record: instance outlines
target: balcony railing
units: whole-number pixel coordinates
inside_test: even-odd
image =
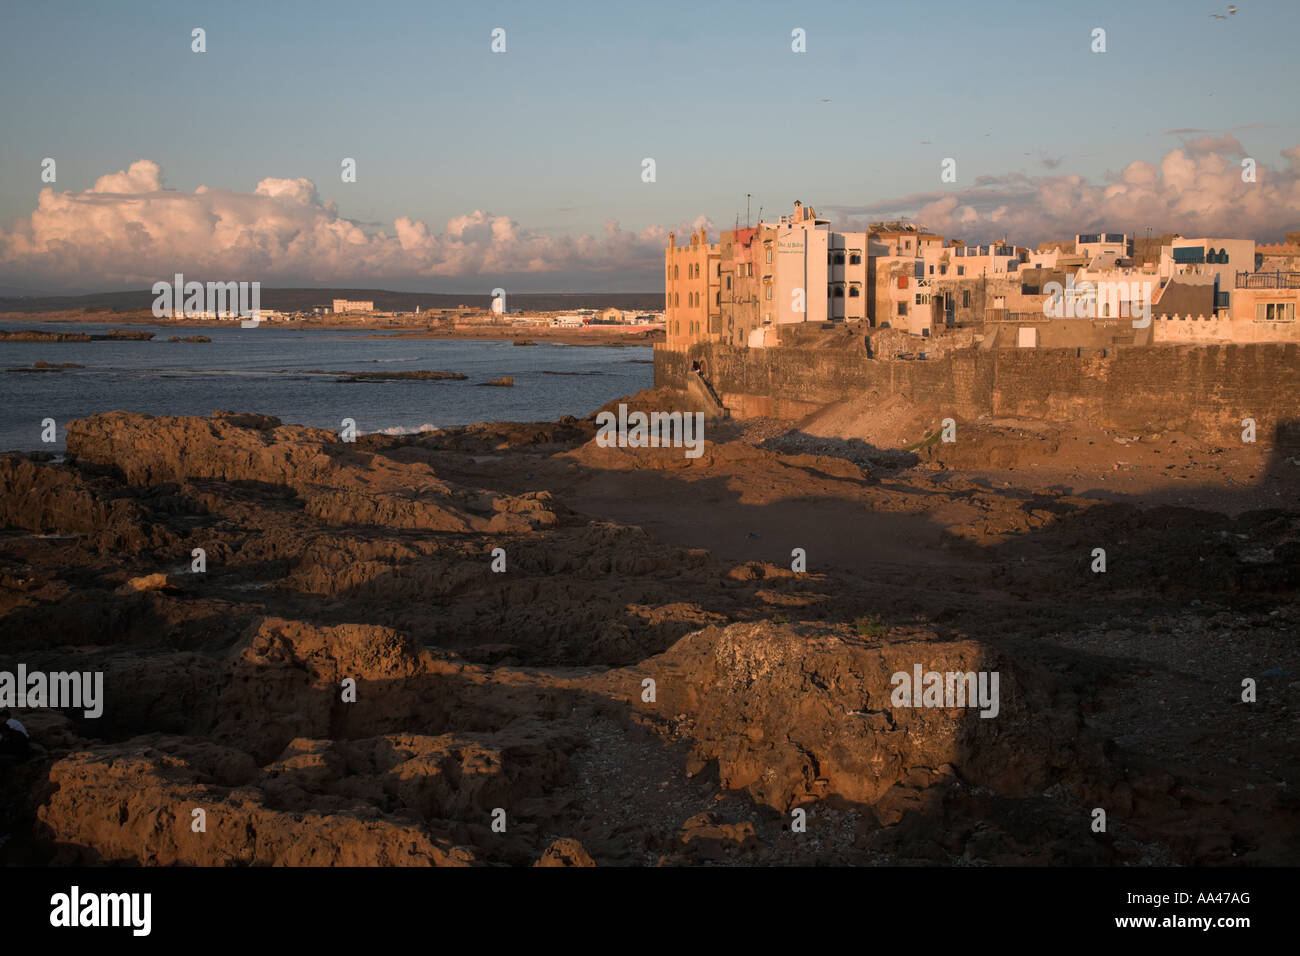
[[[1300,272],[1289,272],[1276,271],[1272,272],[1236,272],[1236,288],[1243,289],[1300,289]]]

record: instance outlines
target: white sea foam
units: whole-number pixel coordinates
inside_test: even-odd
[[[396,426],[388,428],[373,430],[373,434],[391,435],[396,436],[401,435],[416,434],[428,431],[436,431],[440,430],[439,426],[426,423],[422,425],[414,427]]]

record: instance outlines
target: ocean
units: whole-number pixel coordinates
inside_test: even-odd
[[[651,347],[597,347],[545,344],[523,347],[504,341],[465,341],[405,338],[350,330],[300,330],[259,327],[184,328],[104,323],[47,323],[0,320],[0,330],[101,333],[115,327],[156,333],[151,341],[95,341],[82,343],[0,342],[0,450],[64,450],[64,427],[69,420],[117,409],[160,415],[207,415],[218,409],[256,412],[276,416],[286,423],[338,429],[343,418],[354,419],[359,433],[402,433],[486,421],[549,421],[567,414],[584,417],[610,400],[654,385]],[[467,380],[350,382],[312,370],[357,372],[440,371],[464,373]],[[14,371],[38,362],[80,364],[86,367],[39,372]],[[42,422],[49,417],[57,424],[57,443],[42,443]],[[172,335],[211,337],[211,343],[167,343]],[[514,387],[478,387],[476,383],[503,377],[514,378]]]

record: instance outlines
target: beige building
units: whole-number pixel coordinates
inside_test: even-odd
[[[1291,242],[1272,244],[1261,244],[1256,247],[1256,271],[1269,272],[1289,272],[1300,271],[1300,235],[1296,235],[1296,242]]]
[[[1231,308],[1207,314],[1161,314],[1153,324],[1153,344],[1230,344],[1300,342],[1300,327],[1296,321],[1300,306],[1300,272],[1283,272],[1237,273],[1230,292]]]
[[[334,299],[332,309],[335,314],[358,312],[371,312],[375,309],[373,301],[366,301],[339,299]]]
[[[694,342],[717,341],[721,335],[720,312],[715,329],[710,329],[708,305],[711,285],[716,289],[718,279],[719,247],[708,243],[705,229],[692,231],[688,246],[677,246],[674,232],[669,234],[669,244],[665,252],[666,288],[665,298],[666,344],[668,348],[683,349]]]

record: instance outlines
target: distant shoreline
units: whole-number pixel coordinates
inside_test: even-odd
[[[341,321],[333,319],[315,318],[286,323],[265,323],[267,328],[303,329],[358,332],[365,338],[404,338],[466,340],[506,340],[544,344],[617,347],[634,346],[648,347],[665,337],[662,328],[647,326],[604,325],[577,328],[529,327],[477,325],[442,328],[422,324],[394,322],[383,324],[361,320]],[[90,323],[120,326],[145,325],[170,328],[240,328],[236,322],[192,319],[159,319],[148,313],[78,312],[50,312],[40,313],[12,312],[0,313],[0,321],[32,325],[58,323]]]

